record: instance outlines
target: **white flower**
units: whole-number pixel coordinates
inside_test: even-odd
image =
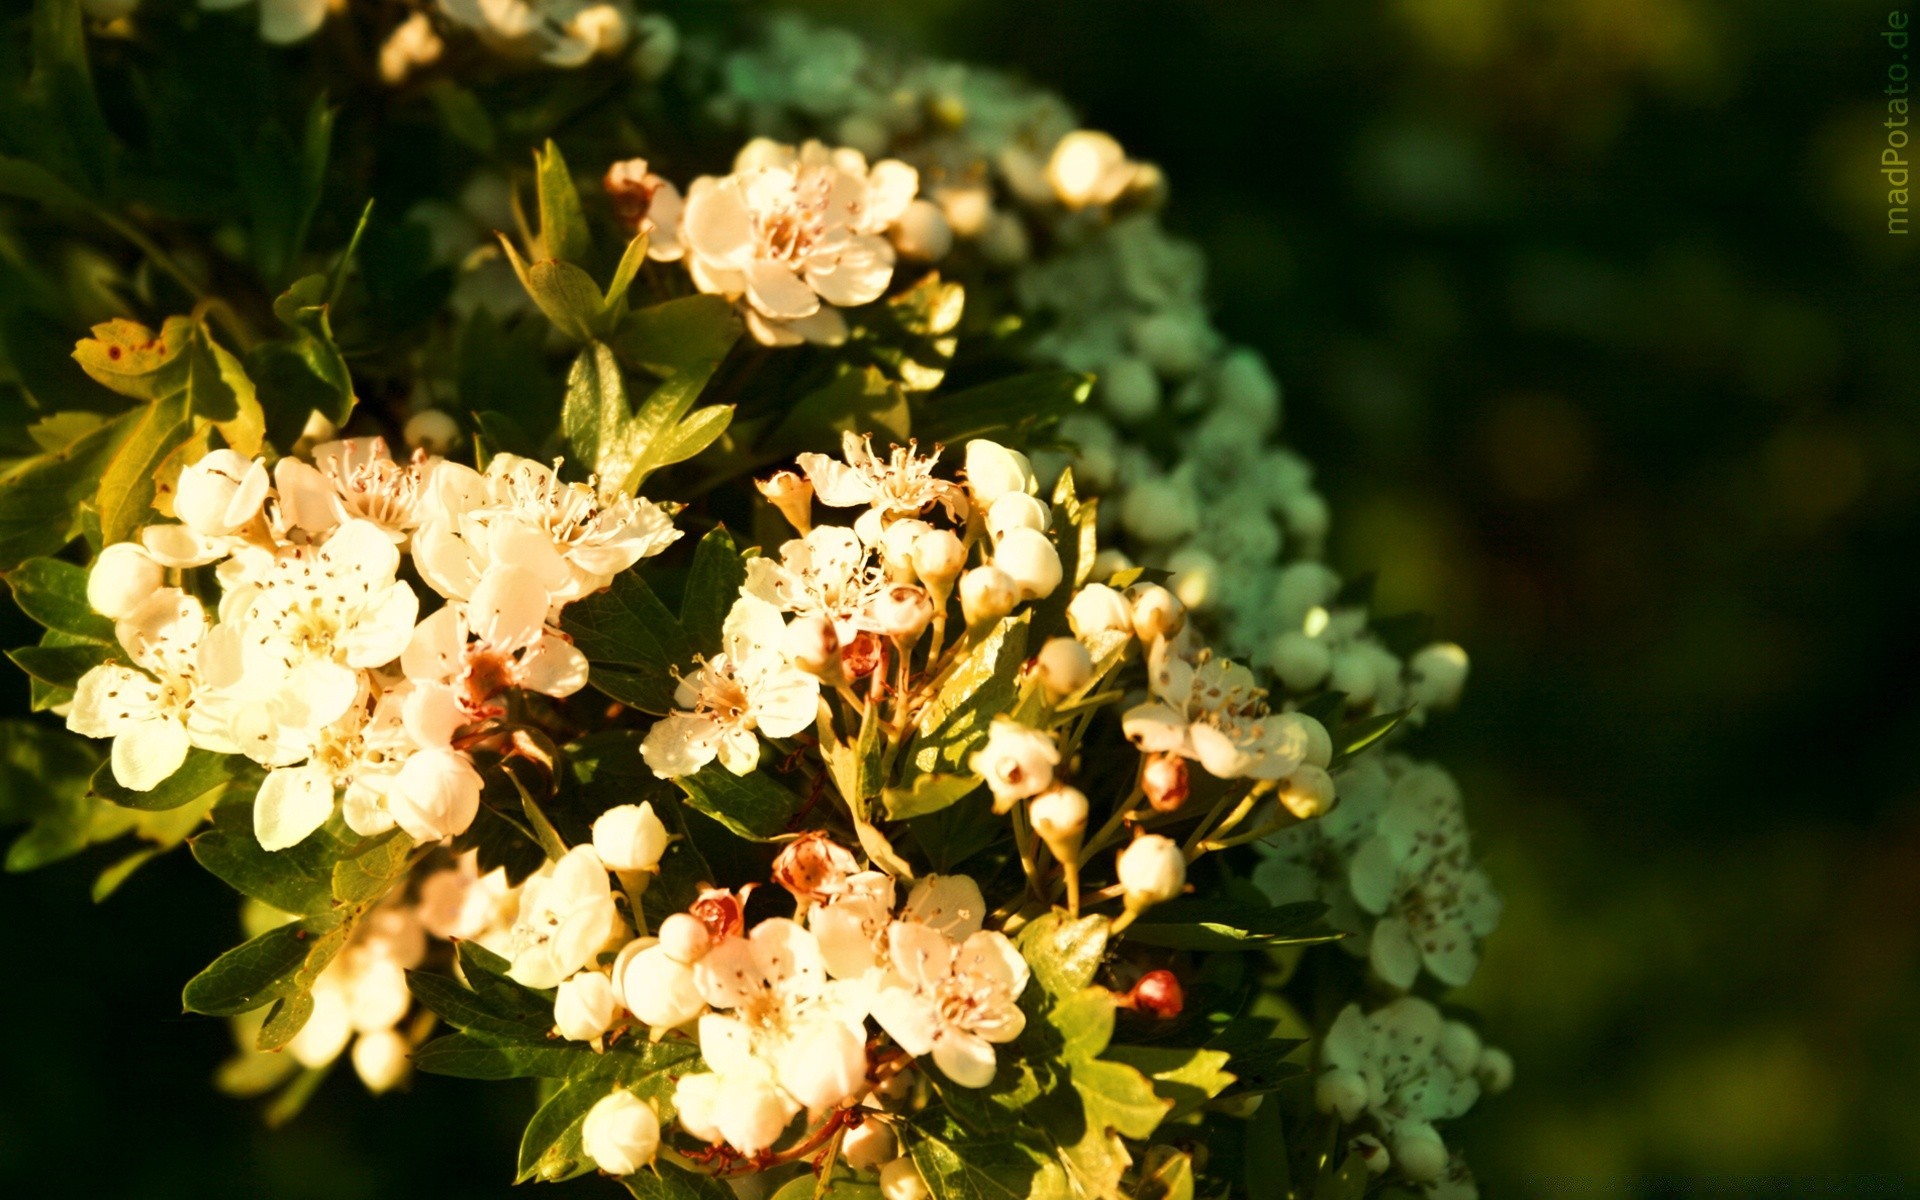
[[[443,939],[473,942],[498,954],[507,948],[519,900],[519,889],[508,882],[504,868],[496,868],[483,875],[477,869],[477,851],[470,851],[456,858],[453,866],[427,875],[420,883],[417,915],[426,932]]]
[[[395,543],[403,545],[428,510],[432,478],[440,461],[421,456],[405,464],[394,462],[383,438],[367,438],[327,442],[314,448],[312,466],[293,458],[283,458],[275,467],[276,491],[283,523],[323,536],[345,520],[361,519],[380,527]]]
[[[89,604],[96,612],[115,620],[125,617],[151,598],[164,584],[164,568],[139,545],[128,542],[105,547],[90,569],[87,581],[87,596]]]
[[[609,3],[592,0],[438,0],[439,9],[449,20],[477,34],[490,48],[505,56],[539,60],[555,67],[578,67],[597,57],[616,53],[628,43],[633,18],[625,3]]]
[[[623,1087],[598,1101],[588,1112],[581,1127],[582,1151],[602,1170],[614,1176],[633,1175],[653,1160],[659,1147],[660,1131],[658,1118],[651,1106]]]
[[[192,745],[229,753],[238,748],[224,736],[225,717],[216,699],[211,701],[197,661],[209,624],[200,602],[176,589],[163,589],[115,623],[116,636],[135,666],[108,663],[92,668],[80,679],[67,718],[67,728],[86,737],[114,739],[110,757],[115,780],[133,791],[149,791],[178,770]]]
[[[1179,895],[1185,887],[1186,860],[1177,843],[1162,835],[1148,834],[1136,838],[1117,857],[1117,876],[1130,911],[1165,902]]]
[[[837,309],[867,304],[883,294],[892,276],[896,252],[884,233],[903,213],[919,188],[916,170],[891,159],[870,167],[862,154],[809,141],[797,150],[761,139],[743,147],[729,176],[698,178],[688,191],[683,221],[688,263],[695,285],[705,292],[745,299],[748,324],[758,340],[769,345],[795,344],[803,340],[834,344],[846,338],[846,326]]]
[[[864,1089],[867,1064],[860,988],[828,979],[820,949],[812,934],[790,920],[775,918],[760,923],[747,936],[729,939],[713,947],[693,969],[700,995],[717,1010],[699,1019],[701,1054],[716,1077],[717,1101],[710,1112],[713,1128],[742,1154],[753,1155],[768,1147],[800,1109],[822,1111]]]
[[[396,823],[417,843],[435,842],[463,833],[476,818],[483,781],[465,753],[438,747],[420,750],[406,760],[386,797],[387,808]]]
[[[906,1052],[917,1057],[930,1054],[943,1074],[960,1086],[982,1088],[992,1081],[996,1068],[995,1045],[1013,1042],[1025,1028],[1025,1017],[1017,1002],[1030,978],[1030,970],[1010,941],[998,932],[977,930],[958,942],[928,923],[900,921],[888,928],[889,969],[873,1002],[875,1019]]]
[[[668,830],[655,814],[650,801],[636,805],[620,805],[608,810],[595,819],[592,828],[593,847],[607,868],[616,872],[655,871],[668,844]]]
[[[1025,455],[987,439],[973,439],[965,444],[965,471],[967,487],[975,502],[983,507],[988,507],[1007,494],[1031,494],[1037,489],[1037,481],[1031,464]]]
[[[402,657],[402,669],[410,680],[450,687],[467,718],[477,720],[500,713],[497,697],[508,689],[528,690],[555,697],[569,697],[586,685],[589,663],[568,638],[546,626],[550,592],[532,572],[517,566],[494,566],[481,577],[466,603],[450,602],[417,625]]]
[[[1060,761],[1059,748],[1051,735],[1024,725],[1004,715],[993,718],[986,742],[969,756],[968,769],[986,781],[994,796],[996,811],[1006,812],[1014,802],[1039,794],[1052,785],[1054,768]]]
[[[612,1025],[616,1014],[616,1004],[613,987],[608,975],[597,970],[585,970],[577,973],[560,983],[556,992],[554,1008],[555,1026],[561,1036],[572,1040],[593,1042],[602,1037]]]
[[[381,1029],[361,1034],[352,1042],[351,1061],[355,1072],[369,1091],[377,1095],[390,1090],[406,1080],[411,1071],[410,1048],[404,1035],[393,1029]]]
[[[511,933],[511,978],[531,988],[551,988],[589,963],[613,935],[619,920],[605,868],[589,845],[572,848],[560,861],[547,863],[524,883],[518,916]]]
[[[297,844],[326,822],[333,812],[336,795],[343,787],[346,792],[345,815],[349,826],[362,835],[378,834],[393,827],[395,817],[387,801],[399,786],[406,766],[417,752],[432,746],[417,739],[404,716],[412,689],[405,687],[362,699],[331,725],[319,730],[307,745],[307,762],[271,770],[256,796],[253,812],[255,833],[263,849],[278,850]]]
[[[1424,1183],[1439,1178],[1449,1159],[1432,1121],[1462,1116],[1479,1097],[1479,1086],[1469,1074],[1456,1071],[1440,1051],[1444,1033],[1442,1016],[1431,1003],[1415,997],[1403,997],[1365,1016],[1356,1004],[1344,1008],[1322,1044],[1322,1074],[1315,1093],[1323,1107],[1332,1112],[1336,1104],[1347,1121],[1361,1114],[1352,1101],[1364,1096],[1364,1111],[1374,1122],[1389,1149],[1394,1165],[1411,1180]]]
[[[855,524],[863,542],[876,543],[884,525],[896,520],[922,516],[938,505],[952,521],[963,521],[970,510],[966,492],[958,485],[934,476],[940,451],[924,456],[917,452],[917,443],[893,446],[885,460],[874,455],[870,437],[843,432],[841,460],[817,453],[801,453],[795,460],[811,483],[820,502],[831,507],[867,507],[872,511]]]
[[[1109,135],[1098,131],[1078,130],[1063,138],[1055,147],[1047,167],[1047,178],[1059,200],[1070,208],[1110,204],[1128,189],[1140,168],[1129,160],[1120,144]]]
[[[1149,658],[1149,683],[1153,699],[1128,710],[1122,719],[1125,733],[1143,752],[1176,754],[1197,761],[1218,778],[1282,779],[1294,771],[1305,759],[1309,743],[1304,725],[1280,719],[1269,712],[1264,691],[1258,688],[1250,669],[1202,650],[1191,663],[1163,638],[1155,644]]]
[[[311,36],[322,24],[329,10],[329,0],[259,0],[259,25],[261,39],[274,44],[291,44]],[[238,8],[247,0],[199,0],[200,8],[212,10]]]
[[[763,555],[748,560],[745,592],[777,607],[780,611],[831,620],[836,637],[844,646],[869,627],[865,618],[874,602],[885,593],[888,583],[871,550],[847,527],[827,525],[814,528],[803,537],[783,542],[778,559]]]
[[[685,254],[682,238],[683,196],[674,184],[649,170],[647,159],[636,158],[612,163],[604,176],[603,185],[623,225],[648,232],[647,257],[654,261],[679,261]]]
[[[432,65],[444,52],[444,45],[427,14],[423,12],[415,12],[392,31],[380,48],[378,59],[381,81],[390,85],[402,84],[416,69]]]
[[[642,745],[643,758],[659,778],[673,778],[694,773],[716,758],[735,775],[745,775],[757,767],[760,755],[759,732],[776,739],[792,736],[812,724],[817,712],[819,681],[792,664],[784,650],[785,623],[775,606],[748,594],[737,599],[724,625],[724,650],[681,679],[674,698],[678,710],[654,724]]]
[[[259,515],[270,491],[270,477],[262,459],[249,459],[229,449],[214,450],[182,470],[176,484],[173,501],[176,517],[197,535],[214,538],[233,535]]]

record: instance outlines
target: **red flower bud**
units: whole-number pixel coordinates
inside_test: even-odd
[[[1184,991],[1173,971],[1158,969],[1147,973],[1140,978],[1122,1002],[1123,1006],[1160,1020],[1169,1020],[1179,1016],[1184,1009]]]

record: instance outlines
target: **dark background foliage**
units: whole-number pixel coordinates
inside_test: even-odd
[[[1920,452],[1920,250],[1885,233],[1881,176],[1888,2],[1806,5],[1784,0],[1326,0],[1282,5],[1246,0],[820,1],[802,7],[943,55],[1007,65],[1057,88],[1173,179],[1172,224],[1207,247],[1223,327],[1269,353],[1288,388],[1288,436],[1318,465],[1336,514],[1334,557],[1348,571],[1380,566],[1384,609],[1423,608],[1475,654],[1467,706],[1420,735],[1419,746],[1456,769],[1509,912],[1468,997],[1520,1063],[1519,1085],[1456,1126],[1488,1196],[1920,1196],[1920,781],[1915,774]],[[273,1134],[205,1083],[228,1038],[220,1022],[177,1016],[177,986],[236,937],[232,898],[181,856],[148,868],[101,908],[85,906],[94,857],[0,884],[15,923],[0,1022],[9,1032],[0,1105],[0,1180],[50,1195],[103,1187],[125,1196],[503,1195],[526,1098],[513,1087],[431,1079],[375,1102],[332,1080],[292,1134]]]

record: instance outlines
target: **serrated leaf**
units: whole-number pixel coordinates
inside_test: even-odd
[[[1233,1084],[1237,1078],[1225,1069],[1230,1057],[1224,1050],[1165,1046],[1135,1046],[1123,1045],[1106,1048],[1105,1058],[1134,1067],[1151,1081],[1154,1091],[1173,1105],[1167,1119],[1175,1119],[1195,1110]]]
[[[1174,1101],[1157,1096],[1151,1083],[1141,1071],[1123,1063],[1104,1060],[1076,1062],[1070,1070],[1073,1085],[1080,1094],[1089,1124],[1096,1128],[1110,1129],[1124,1137],[1144,1139],[1155,1130],[1172,1107]]]
[[[1246,951],[1274,945],[1322,943],[1339,939],[1342,935],[1324,924],[1325,905],[1310,900],[1270,908],[1228,899],[1182,897],[1144,911],[1124,936],[1142,944],[1194,951]]]
[[[919,727],[907,753],[908,760],[920,774],[965,774],[967,758],[978,741],[984,738],[994,716],[1011,711],[1018,693],[1018,676],[1026,654],[1029,614],[1025,612],[1006,618],[964,654],[931,702],[919,713]]]
[[[679,622],[692,650],[712,656],[721,651],[724,623],[746,580],[746,563],[725,526],[718,526],[702,538],[695,551],[680,609]]]
[[[671,669],[691,662],[693,652],[678,622],[636,571],[619,573],[609,588],[567,605],[561,624],[592,665],[589,681],[613,698],[659,716],[671,711],[676,683]]]
[[[193,434],[190,392],[184,388],[176,394],[152,401],[144,410],[137,410],[133,424],[104,471],[95,501],[103,540],[109,545],[130,539],[140,527],[152,520],[158,487],[155,476],[164,461]]]
[[[529,296],[554,327],[576,342],[594,341],[601,315],[603,300],[601,291],[587,271],[573,263],[551,259],[539,259],[529,264],[504,233],[498,237],[511,265]]]
[[[541,1017],[512,1009],[486,997],[448,977],[424,971],[409,971],[407,977],[409,990],[420,1003],[456,1028],[492,1039],[541,1046],[549,1045],[547,1036],[552,1027],[551,1004],[544,1005]]]
[[[1032,969],[1034,981],[1050,996],[1056,999],[1077,994],[1090,985],[1106,949],[1110,922],[1107,917],[1095,915],[1073,919],[1057,911],[1040,917],[1021,930],[1017,942],[1022,955]]]
[[[916,774],[908,787],[890,787],[883,790],[883,801],[889,820],[905,820],[937,813],[962,800],[980,787],[982,780],[976,775]]]
[[[228,1017],[259,1008],[288,994],[296,985],[296,977],[317,941],[339,926],[341,918],[334,914],[303,919],[268,931],[223,954],[185,986],[182,1003],[189,1012]]]
[[[113,777],[110,762],[102,763],[90,781],[90,793],[121,807],[151,811],[177,808],[228,784],[233,776],[234,763],[231,756],[193,748],[176,772],[149,791],[137,792],[120,785]]]
[[[211,828],[189,840],[190,850],[203,867],[241,893],[289,913],[311,915],[323,913],[332,908],[334,867],[348,848],[323,827],[293,847],[277,852],[262,849],[253,829],[251,805],[229,804],[214,810]]]
[[[1109,1045],[1115,1025],[1116,1005],[1112,994],[1101,987],[1086,987],[1058,1000],[1047,1014],[1047,1023],[1059,1038],[1057,1057],[1069,1063],[1091,1060],[1099,1055]]]
[[[620,1180],[637,1200],[734,1200],[735,1194],[725,1183],[717,1179],[685,1170],[666,1162],[657,1162],[654,1166]],[[858,1194],[845,1184],[837,1184],[827,1194],[829,1200],[880,1200],[876,1189],[871,1197]],[[811,1186],[813,1182],[810,1177],[806,1182]]]
[[[997,1056],[995,1077],[986,1088],[967,1088],[952,1083],[936,1072],[928,1076],[948,1111],[961,1122],[977,1132],[986,1134],[1012,1131],[1029,1122],[1028,1109],[1045,1091],[1047,1086],[1030,1055],[1004,1053]]]
[[[186,389],[190,367],[187,352],[195,334],[195,322],[187,316],[167,317],[158,333],[146,325],[120,317],[92,326],[89,337],[78,341],[71,356],[87,375],[118,394],[149,402],[174,396]]]
[[[331,887],[333,898],[348,905],[365,905],[384,897],[406,873],[414,845],[404,832],[396,829],[361,841],[335,863],[332,870]]]
[[[563,155],[555,143],[550,138],[535,154],[537,201],[545,258],[577,262],[583,262],[591,251],[591,235],[575,184]]]
[[[1023,1138],[1012,1134],[981,1135],[972,1133],[936,1109],[928,1109],[902,1127],[906,1149],[935,1200],[1068,1200],[1067,1181],[1057,1162]]]
[[[767,841],[789,832],[788,823],[801,806],[800,798],[776,781],[763,769],[745,776],[736,776],[717,763],[711,763],[694,774],[673,780],[685,794],[689,805],[742,837],[759,841]]]
[[[671,1097],[674,1078],[696,1068],[698,1052],[690,1042],[676,1041],[609,1050],[563,1084],[536,1113],[527,1127],[520,1146],[518,1183],[535,1178],[547,1181],[560,1181],[594,1169],[581,1147],[581,1125],[592,1106],[617,1088],[624,1088],[654,1105],[664,1128],[672,1118]]]

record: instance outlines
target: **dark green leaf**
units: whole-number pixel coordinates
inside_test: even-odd
[[[26,559],[58,551],[75,537],[77,509],[95,494],[101,476],[137,420],[133,413],[86,433],[59,450],[23,461],[0,474],[0,570],[10,570]]]
[[[87,671],[115,656],[115,648],[92,642],[78,644],[44,645],[18,648],[7,652],[7,657],[32,678],[52,686],[72,689]]]
[[[718,526],[702,538],[696,549],[681,606],[679,622],[693,651],[710,655],[721,651],[724,622],[746,580],[746,563],[725,526]]]
[[[527,1041],[494,1041],[472,1033],[458,1032],[431,1040],[412,1053],[413,1064],[420,1072],[468,1079],[499,1080],[514,1078],[566,1078],[595,1056],[592,1050],[577,1043],[555,1041],[539,1044]]]
[[[736,776],[717,763],[712,763],[696,773],[673,780],[686,795],[690,806],[719,822],[741,837],[765,841],[789,832],[788,823],[800,808],[801,800],[762,769],[746,776]]]
[[[874,366],[856,367],[848,365],[828,384],[810,393],[794,404],[763,444],[764,451],[777,457],[808,449],[838,448],[841,433],[872,434],[904,444],[913,432],[909,407],[903,389]]]
[[[656,715],[670,711],[676,684],[671,669],[691,662],[692,651],[678,622],[636,571],[617,574],[610,588],[567,605],[561,624],[593,665],[590,682],[614,698]],[[613,669],[603,673],[600,664],[613,664]]]
[[[1310,944],[1337,940],[1341,935],[1324,924],[1325,905],[1308,901],[1268,908],[1233,900],[1182,897],[1146,910],[1126,932],[1126,938],[1143,944],[1197,951],[1251,950],[1279,944]]]
[[[928,1109],[906,1124],[902,1130],[905,1146],[935,1200],[1067,1200],[1067,1181],[1057,1162],[1018,1134],[975,1135],[937,1109]]]
[[[495,998],[485,997],[449,977],[422,971],[409,971],[408,987],[420,1003],[458,1029],[491,1039],[546,1047],[552,1024],[551,1004],[547,1003],[539,1016],[502,1004]]]
[[[27,560],[6,574],[6,579],[16,603],[24,613],[49,629],[107,644],[115,642],[113,622],[93,611],[87,599],[87,570],[68,563],[46,557]]]
[[[313,915],[329,911],[333,904],[333,877],[335,865],[347,848],[324,827],[291,848],[272,852],[262,849],[253,829],[251,805],[229,804],[214,809],[211,827],[188,841],[194,857],[204,868],[241,893],[289,913]]]
[[[121,807],[145,810],[162,810],[176,808],[200,798],[216,788],[224,787],[231,779],[234,766],[233,757],[204,750],[192,749],[178,771],[149,791],[139,792],[123,787],[113,777],[110,763],[103,763],[94,774],[90,786],[93,794]]]
[[[361,841],[335,863],[332,870],[331,887],[333,898],[345,904],[365,905],[384,897],[406,873],[414,845],[404,832],[396,829]]]
[[[984,437],[1017,445],[1024,444],[1082,404],[1091,392],[1093,377],[1071,371],[1044,371],[1023,374],[949,394],[918,397],[915,402],[913,423],[916,434],[924,441],[957,445],[971,439]]]
[[[333,914],[306,919],[272,929],[224,954],[187,984],[182,995],[186,1010],[208,1015],[231,1016],[256,1009],[281,998],[296,988],[296,976],[313,950],[315,941],[338,927],[340,918]]]
[[[620,1180],[637,1200],[733,1200],[735,1194],[725,1183],[711,1177],[694,1173],[665,1162],[658,1162],[655,1166]],[[871,1197],[858,1194],[847,1183],[836,1183],[828,1193],[828,1200],[880,1200],[876,1189]],[[807,1182],[810,1188],[813,1182],[810,1176]]]

